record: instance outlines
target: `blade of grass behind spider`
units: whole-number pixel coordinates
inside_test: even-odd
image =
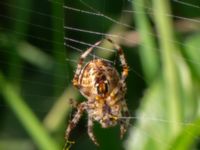
[[[142,66],[145,78],[150,84],[152,80],[155,79],[157,73],[159,68],[159,65],[158,54],[156,50],[155,40],[153,34],[151,26],[146,14],[145,7],[146,9],[146,5],[145,0],[135,0],[131,3],[133,4],[133,9],[134,9],[136,13],[134,13],[135,18],[138,31],[139,31],[141,43],[140,50],[139,49],[140,54],[140,58],[142,62]]]
[[[156,30],[158,31],[159,41],[161,51],[162,71],[163,82],[165,93],[166,109],[168,116],[168,120],[174,122],[181,122],[182,118],[181,109],[180,104],[181,100],[178,93],[179,93],[178,84],[179,86],[178,77],[176,62],[174,55],[178,54],[178,49],[174,43],[173,41],[175,41],[172,23],[172,19],[165,14],[171,14],[170,9],[170,5],[168,0],[164,1],[158,0],[154,0],[152,1],[153,5],[153,10],[157,10],[153,12],[156,25]],[[168,130],[171,136],[175,136],[180,130],[180,125],[171,123]]]
[[[173,149],[180,150],[186,150],[191,149],[191,144],[192,146],[195,142],[197,137],[199,137],[200,133],[200,119],[197,119],[188,126],[185,128],[184,129],[181,133],[174,141],[174,143],[172,143],[172,145]]]
[[[145,92],[143,98],[142,96],[140,107],[137,112],[136,116],[139,118],[135,126],[131,129],[131,134],[127,142],[127,149],[132,150],[132,149],[143,150],[153,150],[168,149],[173,148],[170,143],[180,130],[183,126],[181,125],[182,117],[181,100],[179,93],[179,88],[178,71],[175,57],[173,57],[174,55],[179,56],[178,49],[174,44],[173,41],[175,41],[173,33],[172,24],[170,18],[162,14],[170,14],[170,11],[168,1],[153,0],[153,10],[155,10],[154,18],[157,31],[158,31],[159,44],[161,51],[161,55],[162,67],[158,78],[149,84],[148,88]]]
[[[68,77],[69,73],[67,62],[65,62],[66,57],[64,45],[64,30],[63,32],[64,21],[63,23],[64,17],[64,11],[62,5],[58,5],[58,3],[64,4],[62,0],[56,0],[55,2],[51,2],[52,12],[52,16],[57,16],[52,18],[52,27],[55,31],[53,33],[52,31],[53,37],[52,41],[58,41],[61,43],[63,43],[63,45],[54,43],[56,44],[53,45],[53,50],[54,58],[56,63],[54,71],[54,74],[58,75],[57,74],[65,76],[66,74]],[[65,87],[66,82],[65,78],[56,78],[55,76],[54,80],[54,84],[57,85],[59,85],[61,87]],[[58,95],[62,93],[64,89],[56,87],[54,90],[55,95]],[[63,20],[61,19],[57,19],[56,17],[63,18]],[[61,31],[63,33],[57,32],[55,32],[57,31]]]
[[[61,87],[67,87],[71,80],[71,76],[70,76],[73,72],[70,68],[69,62],[65,62],[65,59],[69,57],[70,56],[66,56],[66,53],[64,45],[64,31],[63,27],[64,25],[64,12],[63,8],[61,4],[64,3],[62,0],[57,0],[57,2],[51,2],[52,10],[52,16],[57,16],[52,19],[53,27],[54,29],[58,31],[63,31],[63,33],[53,32],[53,40],[60,41],[63,45],[59,45],[55,43],[53,46],[53,51],[55,60],[57,65],[53,67],[55,67],[54,74],[57,74],[62,75],[67,77],[65,78],[56,78],[56,76],[55,75],[54,82],[55,84],[60,86]],[[52,132],[55,132],[61,125],[65,119],[67,114],[69,111],[69,106],[68,99],[77,97],[77,93],[73,91],[71,86],[65,90],[60,88],[55,87],[54,92],[56,96],[60,95],[58,99],[57,99],[49,112],[46,116],[44,120],[44,124],[47,129]],[[61,18],[63,18],[58,20],[57,17]]]
[[[200,43],[199,41],[200,37],[200,31],[198,34],[198,32],[192,35],[187,37],[184,42],[185,43],[185,47],[184,51],[186,58],[187,62],[190,66],[192,71],[197,77],[199,80],[200,78],[200,66],[199,68],[200,64],[199,62],[200,50],[199,51]]]
[[[16,116],[22,124],[36,144],[39,149],[44,150],[59,150],[61,149],[50,136],[37,118],[33,113],[31,110],[24,101],[24,100],[16,91],[13,87],[13,85],[7,82],[2,73],[0,73],[0,88],[1,93],[4,98],[5,101],[11,109],[12,109]]]
[[[25,38],[24,36],[17,34],[12,34],[12,31],[11,33],[13,36],[12,45],[9,51],[13,53],[9,53],[9,64],[11,64],[8,68],[9,77],[16,86],[20,83],[21,76],[22,72],[22,70],[14,66],[20,66],[24,63],[23,62],[18,54],[16,49],[16,45],[18,42],[19,41]],[[28,24],[26,24],[17,20],[22,20],[25,22],[29,22],[30,14],[30,12],[28,12],[24,13],[23,9],[19,9],[14,7],[10,7],[10,13],[11,17],[15,18],[16,21],[10,24],[14,25],[11,27],[13,31],[22,34],[26,34],[28,26]],[[20,0],[16,2],[14,2],[15,5],[23,8],[30,9],[31,7],[31,0]],[[13,3],[13,1],[10,1],[10,3]]]
[[[69,100],[70,98],[77,99],[78,95],[78,93],[75,89],[74,91],[72,86],[69,86],[63,93],[56,101],[56,102],[53,106],[49,112],[46,116],[44,120],[44,124],[47,129],[51,132],[54,132],[64,124],[65,124],[66,117],[69,112],[69,111],[71,107]],[[64,136],[64,133],[63,134]]]

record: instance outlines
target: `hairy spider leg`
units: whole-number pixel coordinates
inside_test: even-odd
[[[93,130],[93,121],[92,117],[89,116],[88,119],[88,134],[90,138],[95,144],[99,146],[99,145],[94,135]],[[77,102],[73,99],[70,99],[70,101],[71,105],[75,108],[77,108],[78,106]],[[73,126],[73,128],[67,127],[69,128],[71,128],[66,130],[66,135],[68,135],[64,138],[67,140],[67,138],[68,138],[71,131],[75,126],[71,125]],[[76,120],[78,121],[74,124],[77,124],[82,114],[82,113],[79,115],[77,116],[79,116],[78,119],[75,119]],[[85,109],[81,110],[83,113],[84,110]],[[87,103],[83,105],[85,105],[88,103],[86,102],[84,103]],[[75,118],[76,117],[76,113],[75,116],[74,118]],[[73,121],[74,120],[73,118],[72,123]],[[79,110],[80,108],[77,109]],[[77,113],[78,115],[78,112]]]
[[[127,64],[123,50],[121,47],[109,38],[106,38],[109,42],[113,44],[115,49],[117,50],[119,55],[120,61],[122,65],[122,71],[121,78],[119,82],[119,86],[114,89],[113,90],[111,93],[111,97],[115,98],[114,97],[118,95],[119,90],[125,89],[126,91],[126,86],[125,81],[128,75],[129,68]],[[127,130],[129,123],[130,119],[128,119],[129,115],[129,113],[127,105],[125,100],[124,99],[121,101],[122,105],[122,115],[126,117],[125,119],[127,120],[121,119],[120,122],[120,137],[122,138],[124,134]]]
[[[110,38],[106,38],[109,42],[113,44],[115,49],[117,50],[119,55],[120,61],[122,65],[122,69],[121,82],[125,82],[126,77],[127,79],[129,69],[127,68],[129,68],[126,61],[124,53],[122,48],[112,40]]]
[[[122,103],[122,115],[125,117],[121,119],[120,122],[120,137],[123,138],[123,136],[127,130],[128,126],[129,126],[130,118],[129,119],[130,116],[127,105],[125,100],[123,100]]]
[[[87,103],[85,102],[83,102],[79,104],[77,108],[77,112],[75,113],[74,118],[70,121],[68,126],[65,132],[65,139],[68,140],[70,133],[72,130],[76,125],[79,121],[83,113],[87,106]]]
[[[91,140],[97,145],[99,145],[94,135],[93,130],[93,121],[92,117],[89,116],[88,121],[88,134]]]
[[[121,78],[118,84],[119,84],[111,93],[111,97],[113,97],[114,98],[117,94],[119,91],[119,90],[126,89],[126,86],[125,81],[128,75],[129,68],[126,62],[125,56],[122,48],[117,44],[109,38],[106,38],[108,41],[114,45],[114,47],[118,52],[121,64],[122,64],[122,71]]]
[[[80,88],[80,84],[78,82],[79,77],[82,69],[82,67],[84,60],[95,47],[99,45],[102,41],[102,40],[97,42],[93,45],[91,46],[93,47],[91,47],[84,52],[81,56],[79,60],[79,62],[74,76],[73,81],[73,85],[79,89]]]

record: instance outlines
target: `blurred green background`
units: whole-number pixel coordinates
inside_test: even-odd
[[[121,0],[116,1],[112,0],[68,0],[64,1],[60,0],[0,0],[0,7],[0,131],[0,150],[61,150],[64,145],[64,134],[68,121],[76,110],[71,110],[68,100],[72,97],[78,101],[85,100],[71,84],[77,61],[82,52],[96,42],[108,36],[121,45],[124,50],[130,70],[127,82],[127,90],[126,98],[131,115],[130,127],[124,139],[119,138],[119,126],[103,130],[97,122],[94,127],[94,132],[101,147],[96,147],[87,136],[87,116],[86,112],[72,133],[71,137],[76,143],[69,149],[76,150],[84,149],[91,150],[125,150],[200,150],[200,143],[199,139],[200,133],[200,58],[200,0],[194,0]],[[117,57],[117,53],[111,52],[112,46],[105,42],[101,46],[108,49],[96,49],[88,60],[99,57],[109,60],[121,71]]]

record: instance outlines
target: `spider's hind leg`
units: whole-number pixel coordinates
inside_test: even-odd
[[[77,107],[77,111],[74,116],[72,120],[70,121],[68,126],[65,132],[65,139],[68,140],[70,134],[73,128],[76,126],[80,119],[83,113],[83,112],[86,108],[86,104],[87,103],[84,102],[80,103]]]
[[[120,137],[123,138],[123,137],[126,132],[129,125],[130,120],[129,116],[130,118],[130,116],[127,105],[125,101],[123,101],[122,104],[122,114],[123,116],[121,120],[120,121]]]
[[[94,135],[93,130],[93,120],[90,116],[88,119],[88,134],[91,140],[98,146],[99,146],[99,145]]]

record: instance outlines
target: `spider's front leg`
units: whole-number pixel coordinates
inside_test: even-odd
[[[93,121],[92,117],[89,117],[88,120],[88,134],[90,138],[95,144],[99,146],[99,145],[94,135],[93,130]]]
[[[70,121],[65,133],[65,139],[68,140],[70,133],[72,130],[76,125],[79,121],[82,115],[84,110],[86,109],[87,105],[87,103],[85,102],[80,103],[77,107],[77,111],[74,116],[72,120]]]
[[[102,41],[99,41],[97,42],[84,52],[81,56],[79,60],[75,74],[72,83],[73,81],[73,85],[79,89],[80,87],[79,79],[81,72],[83,63],[85,58],[90,54],[93,49],[99,45]]]
[[[122,48],[117,44],[109,38],[106,38],[108,41],[114,45],[115,49],[117,49],[119,56],[120,61],[122,66],[122,70],[121,81],[124,82],[125,82],[126,77],[127,79],[129,69],[127,68],[129,68],[125,58],[125,56]]]

